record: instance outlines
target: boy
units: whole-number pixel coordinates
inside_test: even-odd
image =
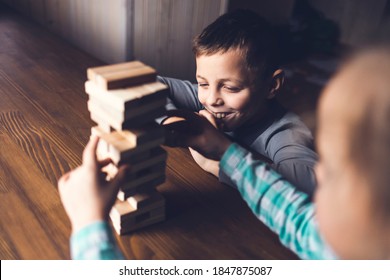
[[[279,47],[272,28],[256,13],[246,10],[238,10],[222,16],[203,30],[194,40],[193,47],[197,65],[196,78],[198,82],[196,86],[187,81],[159,77],[160,81],[169,85],[171,102],[167,109],[179,108],[192,110],[200,113],[214,123],[234,141],[256,153],[269,159],[272,163],[272,167],[301,190],[312,196],[316,183],[314,172],[314,166],[317,160],[317,156],[313,149],[313,139],[310,131],[296,115],[284,109],[273,99],[283,85],[283,72],[278,68],[280,55],[278,51]],[[208,160],[194,151],[190,150],[195,160],[202,168],[218,177],[220,181],[229,185],[234,185],[226,174],[220,170],[218,162]]]
[[[169,125],[175,135],[179,136],[183,145],[192,147],[206,156],[215,160],[220,160],[220,168],[228,174],[255,215],[279,235],[282,243],[294,251],[302,258],[318,259],[338,257],[345,259],[390,259],[390,174],[388,170],[390,163],[390,127],[387,123],[390,119],[390,49],[378,49],[365,52],[356,57],[346,64],[325,89],[320,101],[319,113],[318,146],[320,160],[316,169],[319,183],[315,197],[316,209],[306,194],[298,191],[265,163],[254,159],[252,154],[220,133],[205,119],[189,112],[176,112],[176,116],[185,117],[188,125],[197,127],[201,133],[196,135],[182,134],[183,130],[176,128],[184,122]],[[70,183],[63,179],[59,180],[59,189],[65,208],[70,216],[72,224],[76,223],[75,207],[87,207],[81,201],[75,205],[79,195],[79,188],[96,190],[98,185],[86,186],[79,178]],[[116,248],[113,243],[108,241],[103,244],[97,242],[94,247],[84,246],[80,256],[85,257],[85,252],[98,252],[99,246]],[[91,158],[96,160],[93,148],[90,143],[86,149],[83,166]],[[89,169],[90,177],[98,176],[98,167],[95,163],[95,168]],[[84,232],[95,225],[86,226],[95,220],[84,221]],[[99,234],[110,236],[111,232],[107,229]],[[77,241],[80,234],[76,233],[73,240]],[[109,208],[108,198],[103,209]],[[95,211],[100,213],[102,208],[95,207]],[[104,220],[108,212],[99,218]]]

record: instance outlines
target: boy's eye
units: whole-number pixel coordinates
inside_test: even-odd
[[[198,83],[198,86],[201,87],[206,87],[209,85],[206,83]]]
[[[240,90],[240,88],[236,87],[228,86],[224,86],[225,89],[230,92],[239,92]]]

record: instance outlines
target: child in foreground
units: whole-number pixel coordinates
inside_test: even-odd
[[[272,166],[276,170],[301,190],[312,196],[316,184],[314,172],[314,167],[317,160],[317,155],[313,150],[313,138],[311,133],[298,116],[286,110],[274,99],[282,87],[284,79],[283,71],[279,68],[281,53],[275,30],[267,22],[254,12],[247,10],[237,10],[223,15],[204,29],[193,41],[193,50],[196,60],[196,77],[198,84],[194,85],[189,82],[170,78],[159,77],[160,81],[167,84],[170,89],[169,97],[171,101],[168,108],[187,109],[199,113],[208,119],[235,142],[268,159]],[[195,160],[202,168],[218,177],[221,182],[234,186],[228,175],[220,170],[218,161],[208,160],[190,148],[191,153]]]
[[[311,202],[307,195],[299,191],[265,163],[254,159],[252,154],[246,149],[231,141],[223,134],[214,128],[206,119],[191,112],[171,112],[177,116],[186,118],[187,125],[199,127],[201,133],[196,135],[184,134],[178,125],[183,125],[183,122],[166,125],[177,136],[181,146],[189,146],[210,159],[219,160],[219,166],[237,186],[243,198],[256,216],[265,224],[278,234],[282,243],[304,259],[327,259],[331,258],[354,259],[390,259],[390,173],[388,169],[390,165],[390,127],[388,123],[390,119],[390,49],[376,49],[361,53],[348,62],[331,81],[322,94],[319,107],[318,147],[320,160],[316,168],[318,187],[315,196],[315,203]],[[121,181],[121,172],[111,185],[98,180],[101,165],[97,163],[95,153],[97,139],[93,139],[86,147],[82,166],[59,180],[59,190],[65,208],[71,220],[74,232],[71,242],[72,256],[79,258],[113,258],[122,257],[113,240],[111,231],[106,221],[117,190],[116,182]],[[92,202],[86,203],[78,197],[85,192]],[[79,213],[90,213],[89,219],[81,218]]]

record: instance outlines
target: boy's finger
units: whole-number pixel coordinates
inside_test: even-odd
[[[92,135],[83,152],[83,163],[84,165],[95,166],[97,165],[97,159],[96,152],[99,140],[99,137],[95,135]]]
[[[215,118],[211,113],[206,110],[201,110],[200,112],[199,110],[199,115],[200,115],[204,117],[216,128],[217,128],[217,123]]]
[[[177,122],[181,121],[184,122],[186,121],[186,119],[181,117],[171,116],[169,116],[167,117],[161,121],[161,125],[166,125]]]

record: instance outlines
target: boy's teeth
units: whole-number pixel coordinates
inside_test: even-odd
[[[226,113],[216,113],[216,118],[221,119],[225,117],[226,115]]]

